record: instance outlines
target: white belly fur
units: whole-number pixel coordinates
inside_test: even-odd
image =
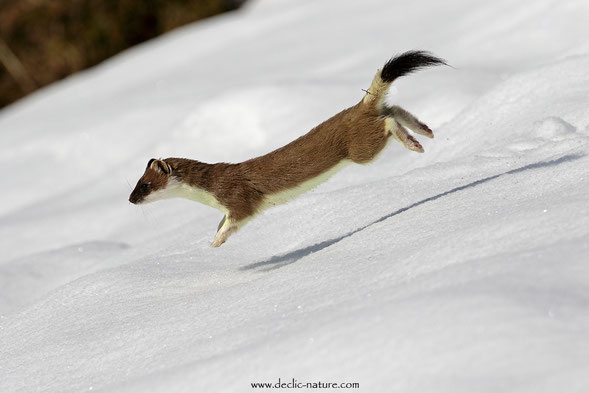
[[[204,204],[219,210],[227,215],[229,212],[227,208],[218,201],[214,195],[198,187],[193,187],[178,181],[171,179],[165,189],[156,191],[151,194],[146,198],[145,202],[153,202],[159,200],[178,197],[187,199]],[[320,184],[326,181],[337,172],[352,162],[349,160],[343,160],[327,171],[316,177],[306,181],[293,188],[266,196],[259,209],[261,211],[274,206],[284,203],[316,187]]]
[[[178,181],[171,179],[170,180],[165,190],[165,195],[160,199],[178,197],[187,199],[204,204],[219,210],[227,215],[229,212],[225,206],[221,204],[213,194],[198,187],[194,187]]]
[[[320,184],[326,181],[337,172],[352,163],[350,160],[343,160],[327,171],[316,177],[306,181],[293,188],[289,189],[273,194],[267,195],[263,202],[260,210],[264,210],[273,206],[284,203],[316,187]]]

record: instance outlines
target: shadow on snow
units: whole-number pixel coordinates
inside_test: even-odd
[[[280,268],[293,263],[311,254],[322,250],[374,225],[421,205],[460,191],[477,186],[502,176],[518,173],[533,169],[555,166],[582,158],[583,154],[570,154],[560,158],[548,161],[543,161],[531,164],[495,175],[487,177],[422,200],[388,214],[372,222],[341,236],[292,251],[283,255],[274,256],[267,260],[250,264],[240,268],[240,270],[248,270],[257,269],[261,271],[266,271]]]

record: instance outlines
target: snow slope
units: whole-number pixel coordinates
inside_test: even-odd
[[[0,392],[248,392],[253,381],[358,382],[365,392],[556,392],[586,392],[589,387],[589,210],[589,43],[589,4],[585,1],[425,1],[262,0],[234,13],[189,26],[131,50],[99,66],[54,85],[0,112]],[[391,54],[414,48],[429,49],[455,66],[430,70],[396,81],[388,98],[418,115],[435,130],[436,140],[422,140],[426,153],[420,156],[393,143],[375,164],[347,168],[319,188],[257,218],[219,249],[208,247],[222,213],[181,199],[140,207],[127,204],[129,191],[151,157],[186,156],[205,161],[241,161],[281,146],[360,98],[376,70]]]

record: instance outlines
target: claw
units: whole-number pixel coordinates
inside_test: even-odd
[[[434,137],[433,131],[429,128],[426,124],[419,122],[419,126],[412,130],[418,134],[423,135],[429,138],[433,139]]]

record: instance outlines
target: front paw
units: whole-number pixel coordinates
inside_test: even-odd
[[[224,239],[223,241],[219,239],[215,239],[211,244],[211,247],[217,248],[221,246],[221,245],[225,243]]]

